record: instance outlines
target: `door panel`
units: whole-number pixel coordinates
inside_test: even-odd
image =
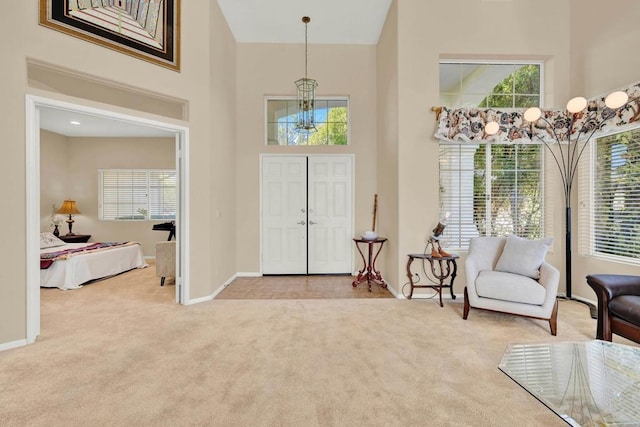
[[[307,224],[306,209],[307,199],[306,182],[307,178],[306,165],[306,156],[298,157],[264,157],[262,165],[262,198],[263,202],[262,223],[262,274],[307,274]]]
[[[262,187],[262,270],[263,274],[339,274],[352,272],[352,158],[339,156],[275,156],[264,156],[263,160]]]
[[[310,274],[350,273],[352,268],[352,161],[351,157],[318,156],[309,158],[309,185],[309,246],[308,262]]]

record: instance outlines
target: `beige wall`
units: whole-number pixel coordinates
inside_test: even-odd
[[[26,338],[26,281],[25,200],[26,167],[25,146],[25,94],[33,91],[28,87],[26,62],[29,58],[73,71],[100,80],[120,82],[136,90],[147,91],[188,102],[188,122],[181,123],[189,129],[190,144],[189,169],[191,228],[187,241],[190,257],[191,299],[208,296],[235,273],[235,252],[228,249],[235,244],[228,230],[235,230],[234,188],[213,183],[214,177],[218,183],[221,176],[233,176],[235,122],[235,92],[221,77],[235,75],[235,42],[216,2],[182,2],[181,20],[182,70],[178,73],[38,25],[38,2],[16,2],[11,7],[11,12],[0,16],[0,50],[3,55],[3,76],[0,85],[3,101],[0,105],[0,117],[5,144],[0,162],[0,178],[13,184],[0,189],[2,200],[17,208],[5,211],[5,223],[13,224],[5,231],[5,238],[16,244],[1,249],[0,288],[0,344],[18,342]],[[132,114],[136,111],[113,108],[113,110]],[[163,118],[140,114],[158,120]],[[50,98],[61,96],[51,93]]]
[[[376,183],[380,200],[385,202],[380,204],[378,217],[379,233],[389,239],[378,263],[378,267],[389,281],[389,285],[393,291],[400,292],[402,284],[406,280],[400,272],[404,271],[401,264],[406,261],[405,256],[399,252],[398,248],[400,223],[398,219],[399,210],[398,201],[398,149],[399,145],[398,128],[398,69],[397,4],[395,0],[391,6],[377,46],[377,92],[378,100],[377,123],[378,134],[377,155],[377,179]]]
[[[353,153],[355,157],[355,235],[371,227],[373,199],[376,189],[376,51],[375,46],[327,45],[309,45],[308,75],[319,82],[316,96],[350,96],[350,146],[327,146],[293,147],[265,146],[265,95],[295,95],[295,81],[304,75],[304,44],[239,44],[237,48],[237,161],[236,166],[237,222],[236,226],[238,271],[245,273],[260,272],[260,215],[259,211],[260,191],[259,163],[261,153],[278,154],[300,154]],[[382,206],[386,200],[380,200]]]
[[[637,24],[640,17],[640,3],[636,0],[617,0],[606,2],[595,0],[570,0],[571,8],[571,82],[572,96],[583,95],[589,97],[607,94],[615,89],[639,81],[640,56],[635,53],[640,29]]]
[[[137,241],[141,243],[144,255],[150,257],[155,256],[155,242],[165,240],[168,232],[152,231],[152,225],[162,221],[128,221],[124,222],[100,221],[98,209],[98,169],[175,169],[175,138],[68,138],[43,130],[41,137],[41,214],[45,222],[46,230],[51,231],[48,222],[52,203],[59,207],[64,199],[72,199],[76,201],[81,214],[74,216],[73,231],[77,234],[92,234],[91,241]],[[56,151],[55,156],[60,156],[59,151],[64,154],[66,167],[63,171],[56,170],[57,174],[45,173],[52,159],[46,156],[51,154],[50,146],[54,146]],[[57,190],[53,198],[46,187],[53,187],[58,190],[60,180],[63,184],[62,195]],[[61,235],[69,231],[65,223],[61,228]],[[62,137],[64,144],[58,143]]]
[[[439,217],[438,170],[438,144],[432,135],[435,129],[435,117],[430,108],[439,104],[439,75],[438,64],[440,58],[524,58],[546,60],[548,64],[545,83],[548,90],[546,102],[551,104],[554,98],[566,99],[570,51],[568,21],[569,15],[568,2],[555,0],[495,2],[476,0],[461,0],[453,2],[427,2],[420,0],[403,0],[397,2],[398,25],[398,114],[399,168],[398,177],[399,237],[397,258],[400,265],[406,264],[406,254],[423,250],[425,237],[436,224]],[[461,269],[454,292],[461,293],[464,286],[464,269]],[[553,263],[560,266],[559,247],[548,258]],[[398,282],[405,280],[404,271],[400,268]],[[561,230],[556,223],[554,234],[560,236]]]
[[[210,32],[211,42],[211,55],[209,65],[211,83],[210,102],[210,139],[200,142],[211,146],[208,159],[209,181],[201,189],[206,189],[210,198],[210,210],[200,213],[193,212],[192,233],[199,233],[208,229],[201,229],[201,221],[206,221],[209,225],[209,252],[203,254],[203,261],[211,266],[211,278],[207,284],[209,290],[214,289],[232,277],[238,270],[236,262],[236,193],[236,75],[237,71],[236,58],[236,43],[216,2],[213,3]],[[200,194],[191,190],[191,199],[199,198]],[[204,245],[197,250],[207,250]]]
[[[633,0],[620,0],[604,3],[592,0],[577,1],[571,0],[571,24],[572,68],[577,71],[571,75],[577,77],[572,87],[572,96],[584,95],[588,97],[603,95],[640,80],[640,55],[637,55],[637,42],[640,38],[640,28],[637,23],[640,18],[640,2]],[[621,274],[640,275],[640,266],[609,262],[589,257],[581,256],[578,249],[577,208],[574,212],[573,254],[573,295],[596,301],[595,294],[585,281],[585,276],[591,274]],[[574,191],[573,206],[578,206],[577,202],[578,186]]]
[[[68,165],[67,162],[67,139],[65,136],[42,130],[40,136],[41,140],[40,153],[40,231],[46,231],[53,232],[53,228],[50,224],[51,215],[54,210],[54,205],[57,210],[67,196],[65,189],[66,187]],[[64,234],[67,227],[66,223],[60,227],[61,234]]]

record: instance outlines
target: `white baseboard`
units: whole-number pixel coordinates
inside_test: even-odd
[[[401,293],[399,294],[396,290],[396,289],[387,284],[387,290],[397,299],[405,299],[405,298]]]
[[[21,339],[23,340],[19,340],[0,344],[0,351],[4,351],[19,347],[26,346],[27,344],[27,340],[25,339]]]
[[[463,303],[463,294],[454,294],[455,298],[456,299],[452,299],[450,293],[446,292],[446,294],[444,289],[442,296],[443,304],[446,300],[448,302],[459,303]],[[439,300],[438,293],[433,294],[426,295],[428,294],[417,294],[414,292],[412,299],[420,300],[419,299],[425,300],[430,299]],[[405,295],[400,295],[399,299],[400,298],[406,299]]]
[[[213,294],[203,297],[194,299],[190,299],[183,304],[185,305],[192,305],[201,303],[205,302],[210,301],[213,299]]]
[[[211,294],[207,296],[191,300],[185,303],[185,305],[191,305],[209,301],[213,300],[214,298],[228,286],[238,277],[257,277],[261,276],[260,274],[254,273],[235,273],[228,279],[216,290]],[[249,274],[252,276],[241,276],[244,274]],[[257,274],[257,276],[254,276],[254,274]]]
[[[261,277],[262,275],[261,273],[257,272],[239,272],[237,273],[236,273],[235,277]]]

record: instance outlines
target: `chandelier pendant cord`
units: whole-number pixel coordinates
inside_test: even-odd
[[[308,78],[307,71],[308,53],[307,34],[308,25],[308,21],[305,21],[305,83],[307,82]]]

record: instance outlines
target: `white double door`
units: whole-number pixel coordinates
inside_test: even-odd
[[[266,156],[262,157],[261,195],[262,199],[261,244],[263,274],[339,274],[352,272],[352,232],[353,160],[351,156]]]

